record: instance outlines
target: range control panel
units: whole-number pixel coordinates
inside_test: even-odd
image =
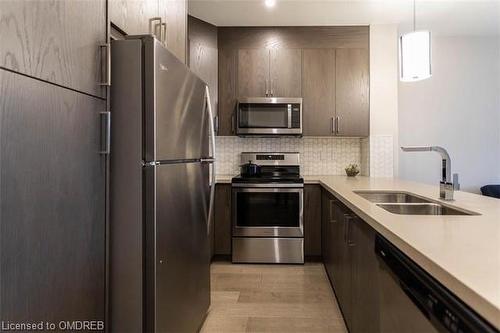
[[[285,159],[284,155],[264,155],[258,154],[260,155],[256,155],[256,160],[269,160],[273,161],[278,160],[283,160]]]
[[[247,161],[251,161],[259,165],[267,165],[278,166],[276,165],[285,166],[300,166],[300,154],[297,152],[242,152],[240,158],[241,164],[249,163]]]

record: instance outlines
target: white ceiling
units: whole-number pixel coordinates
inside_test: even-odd
[[[413,0],[277,0],[274,8],[267,8],[264,4],[264,0],[189,0],[189,13],[194,16],[218,26],[275,26],[298,25],[359,25],[395,23],[400,25],[400,31],[410,30],[412,26],[413,10]],[[481,1],[477,0],[460,1],[446,0],[417,0],[416,4],[417,12],[417,28],[430,29],[434,34],[447,35],[500,35],[500,0]]]

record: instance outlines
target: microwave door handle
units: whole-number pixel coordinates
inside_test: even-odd
[[[292,108],[291,104],[288,104],[287,115],[288,123],[288,127],[289,129],[292,128]]]

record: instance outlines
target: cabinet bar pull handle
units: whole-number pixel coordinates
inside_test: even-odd
[[[162,18],[160,17],[153,17],[149,19],[149,34],[154,35],[158,37],[156,33],[158,26],[161,26],[162,22]],[[160,38],[158,39],[161,39],[161,35]],[[154,22],[159,22],[157,23]]]
[[[334,134],[335,134],[336,126],[335,122],[335,118],[333,116],[331,119],[331,133]]]
[[[231,132],[234,133],[235,133],[235,117],[233,113],[231,116]]]
[[[333,200],[329,200],[329,219],[330,223],[336,223],[337,221],[334,217],[334,213],[333,206],[334,202]]]
[[[105,74],[106,79],[102,82],[99,83],[100,86],[111,86],[111,47],[109,43],[103,43],[105,44],[100,44],[99,47],[101,53],[103,49],[106,49],[106,53],[105,55],[106,59],[103,63],[107,64],[106,65]],[[105,73],[103,72],[101,68],[101,73]],[[102,58],[102,53],[101,55],[101,60]]]
[[[101,132],[101,149],[98,154],[105,155],[110,153],[111,129],[111,114],[108,110],[104,112],[100,112]]]
[[[274,80],[270,79],[270,94],[273,98],[274,95],[273,82],[273,81]]]
[[[347,219],[348,215],[346,214],[344,214],[344,231],[343,229],[344,233],[343,238],[344,238],[344,242],[347,243],[347,224],[348,226]]]
[[[336,118],[335,125],[336,123],[336,127],[335,131],[337,135],[339,135],[340,127],[340,118],[338,115]]]
[[[345,236],[345,240],[348,246],[353,246],[357,245],[352,241],[351,236],[351,223],[353,223],[354,219],[355,218],[349,215],[345,215],[346,229]]]
[[[218,134],[219,130],[219,117],[217,114],[214,118],[215,129],[215,133]]]
[[[165,22],[166,23],[161,23],[161,30],[160,32],[161,40],[165,47],[167,46],[167,23]]]

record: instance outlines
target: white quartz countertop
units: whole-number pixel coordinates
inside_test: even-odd
[[[438,201],[439,187],[397,179],[362,177],[349,178],[345,176],[304,176],[305,184],[319,184],[334,195],[380,233],[477,312],[500,330],[500,200],[460,191],[455,191],[455,201],[444,203],[481,214],[474,216],[439,216],[399,215],[388,212],[353,192],[355,190],[375,190],[406,191]],[[217,183],[230,183],[233,175],[217,175]]]

